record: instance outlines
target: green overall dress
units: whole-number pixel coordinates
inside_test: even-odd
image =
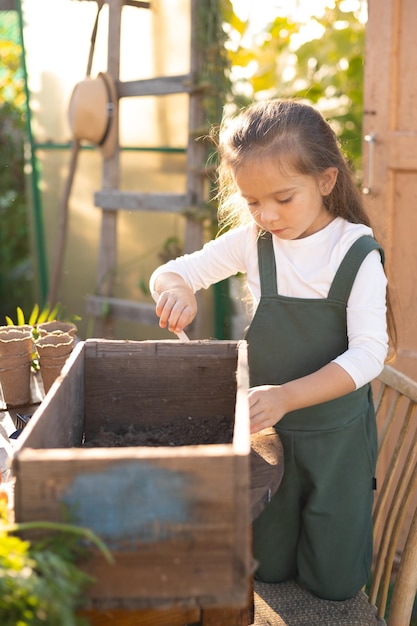
[[[340,398],[286,414],[275,426],[284,447],[284,477],[278,491],[254,523],[254,554],[258,567],[255,577],[266,582],[277,582],[293,579],[320,597],[332,600],[341,600],[352,596],[367,582],[372,558],[372,506],[377,447],[377,433],[371,386],[368,384]],[[344,352],[348,348],[346,309],[350,291],[360,265],[371,250],[379,249],[383,260],[383,251],[372,237],[364,236],[358,239],[347,252],[335,276],[327,297],[323,299],[293,298],[278,295],[275,261],[271,234],[267,233],[258,239],[258,252],[261,287],[261,299],[247,334],[250,381],[250,387],[267,384],[278,385],[314,372]]]

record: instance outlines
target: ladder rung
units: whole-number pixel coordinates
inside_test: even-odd
[[[187,205],[186,199],[186,195],[178,194],[157,194],[133,192],[125,192],[117,190],[102,190],[94,194],[94,205],[105,210],[112,210],[125,209],[133,211],[139,211],[144,210],[177,213],[183,212]]]
[[[126,97],[164,95],[179,93],[189,93],[191,90],[191,84],[189,75],[174,76],[160,77],[121,82],[117,82],[117,90],[119,98]]]
[[[151,2],[149,1],[133,0],[122,0],[122,5],[133,6],[133,7],[149,9],[151,8]],[[0,0],[0,8],[1,6],[1,2],[5,1],[4,0]],[[93,0],[96,1],[98,0]]]
[[[155,305],[103,296],[89,295],[86,298],[86,310],[88,314],[95,317],[110,316],[115,318],[144,324],[157,326],[159,321],[155,311]]]
[[[133,0],[123,0],[123,4],[129,6],[140,8],[150,9],[151,7],[151,2],[147,1]]]
[[[138,8],[149,9],[151,8],[151,2],[147,1],[135,0],[123,0],[123,5],[130,6]],[[0,11],[5,10],[17,10],[17,0],[0,0]]]

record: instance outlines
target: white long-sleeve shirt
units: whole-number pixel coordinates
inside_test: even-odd
[[[375,250],[368,254],[358,272],[352,288],[347,307],[348,350],[333,360],[349,374],[358,389],[381,373],[387,355],[388,343],[386,320],[386,294],[387,280],[382,266],[379,252]],[[372,230],[364,225],[350,223],[341,218],[336,218],[325,228],[310,236],[301,239],[287,240],[272,237],[276,264],[278,293],[284,296],[302,298],[326,298],[337,269],[353,242],[363,235],[372,235]],[[156,278],[165,271],[178,273],[195,292],[238,273],[246,274],[247,284],[256,306],[260,298],[260,284],[257,247],[257,228],[254,222],[231,230],[209,242],[199,251],[172,260],[156,269],[150,279],[150,288],[153,293]]]

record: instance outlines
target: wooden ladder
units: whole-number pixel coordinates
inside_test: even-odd
[[[114,281],[117,259],[117,223],[119,210],[140,211],[146,210],[180,213],[187,207],[193,207],[193,216],[186,216],[184,252],[191,252],[201,247],[203,238],[202,220],[196,218],[203,205],[205,190],[205,171],[206,149],[204,145],[195,141],[195,134],[204,126],[204,109],[202,105],[203,89],[198,87],[197,80],[202,54],[196,42],[197,0],[190,0],[190,24],[191,34],[189,74],[123,82],[119,78],[122,9],[125,4],[140,9],[151,9],[151,3],[134,0],[106,0],[109,8],[108,51],[108,71],[115,81],[118,99],[141,96],[156,96],[181,93],[189,93],[189,121],[188,144],[186,148],[186,184],[184,194],[156,194],[120,191],[120,147],[118,142],[114,153],[109,159],[103,159],[102,172],[102,189],[94,194],[94,204],[102,210],[102,215],[96,288],[96,295],[87,296],[86,312],[94,318],[94,337],[114,338],[116,318],[156,326],[158,322],[153,304],[142,303],[114,298]],[[199,336],[199,323],[196,319],[189,334]],[[117,129],[119,120],[119,107],[115,106],[114,116]]]

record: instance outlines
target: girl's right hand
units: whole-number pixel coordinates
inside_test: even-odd
[[[167,327],[169,331],[176,333],[180,332],[195,319],[197,311],[197,302],[194,294],[190,287],[182,280],[180,284],[176,275],[176,283],[166,287],[162,290],[158,289],[159,290],[152,295],[156,301],[156,313],[159,317],[159,326],[163,328]]]

